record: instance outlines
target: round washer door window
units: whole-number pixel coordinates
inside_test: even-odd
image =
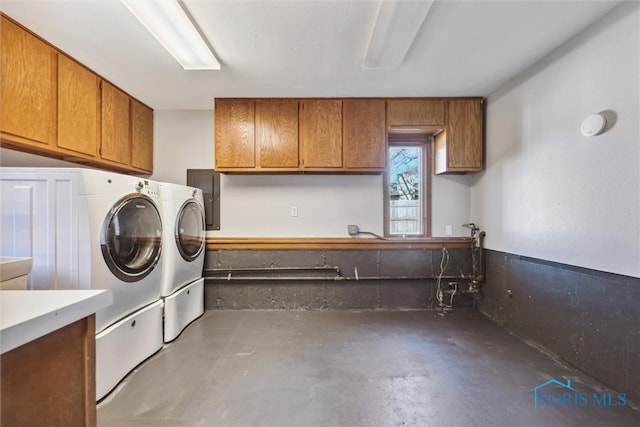
[[[129,282],[135,282],[141,280],[153,271],[160,258],[162,234],[162,223],[158,209],[153,201],[145,195],[133,194],[124,197],[118,201],[108,214],[103,224],[101,236],[101,247],[104,259],[111,272],[122,281]]]
[[[202,207],[197,203],[193,201],[186,201],[180,209],[176,223],[175,238],[178,250],[183,259],[189,262],[194,261],[200,254],[204,248],[205,244],[205,232],[204,215]]]

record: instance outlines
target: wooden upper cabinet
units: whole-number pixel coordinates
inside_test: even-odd
[[[482,170],[483,162],[483,110],[482,99],[450,99],[447,105],[448,123],[445,131],[436,135],[434,145],[434,173],[438,174],[442,173],[475,172]]]
[[[257,165],[262,168],[290,168],[297,169],[299,165],[298,134],[298,101],[294,99],[275,99],[271,100],[255,100],[255,143],[258,155]]]
[[[2,146],[41,155],[128,173],[139,172],[152,173],[153,137],[153,111],[103,79],[98,75],[0,12],[0,141]]]
[[[136,100],[131,99],[131,124],[132,128],[131,137],[131,167],[150,173],[153,171],[153,110]]]
[[[125,165],[131,165],[131,149],[130,98],[127,94],[117,88],[106,81],[102,81],[102,104],[101,159]]]
[[[92,157],[96,157],[100,142],[100,110],[101,106],[99,80],[97,75],[64,55],[60,54],[58,58],[58,131],[57,146],[62,149],[86,155]]]
[[[386,166],[386,157],[387,147],[385,118],[386,106],[385,100],[342,100],[343,114],[343,151],[345,168],[354,169],[378,169],[383,170]]]
[[[1,15],[0,20],[0,135],[3,141],[17,142],[28,145],[43,146],[55,146],[56,134],[56,85],[57,52],[50,46],[10,20]]]
[[[342,100],[336,100],[324,99],[322,100],[302,100],[300,110],[300,141],[303,152],[302,159],[303,169],[342,168]]]
[[[401,127],[423,127],[444,126],[445,122],[445,99],[421,99],[392,99],[388,100],[388,124],[389,128]]]
[[[256,164],[255,159],[254,114],[255,102],[251,99],[216,99],[215,104],[215,168],[219,170],[239,168],[254,168]]]
[[[434,135],[434,173],[455,173],[482,171],[483,139],[483,110],[481,98],[409,98],[389,99],[371,98],[321,99],[217,99],[215,105],[215,170],[232,173],[286,173],[295,171],[317,173],[383,173],[387,166],[388,134],[395,133]]]

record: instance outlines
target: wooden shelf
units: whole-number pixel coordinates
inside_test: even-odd
[[[277,238],[263,237],[230,237],[226,238],[207,238],[206,245],[206,250],[383,250],[406,249],[440,249],[444,247],[449,249],[462,248],[470,248],[472,244],[471,238],[461,237],[441,238],[437,237],[427,238],[413,238],[384,240],[375,238],[355,238],[305,237]]]

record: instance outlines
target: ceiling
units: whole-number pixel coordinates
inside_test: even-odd
[[[219,71],[185,71],[144,28],[119,0],[1,0],[1,10],[96,72],[154,109],[211,109],[215,97],[346,97],[487,96],[541,58],[603,16],[620,2],[616,0],[468,1],[437,0],[431,8],[401,66],[388,69],[365,69],[363,62],[380,5],[379,0],[183,0],[184,4],[212,45],[222,65]]]

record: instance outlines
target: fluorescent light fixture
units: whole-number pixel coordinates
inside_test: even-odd
[[[373,32],[363,65],[366,68],[391,68],[400,66],[404,59],[432,5],[434,0],[382,0]]]
[[[179,1],[175,0],[122,0],[122,2],[131,12],[179,63],[186,70],[220,70],[220,64],[207,42],[199,32]]]

